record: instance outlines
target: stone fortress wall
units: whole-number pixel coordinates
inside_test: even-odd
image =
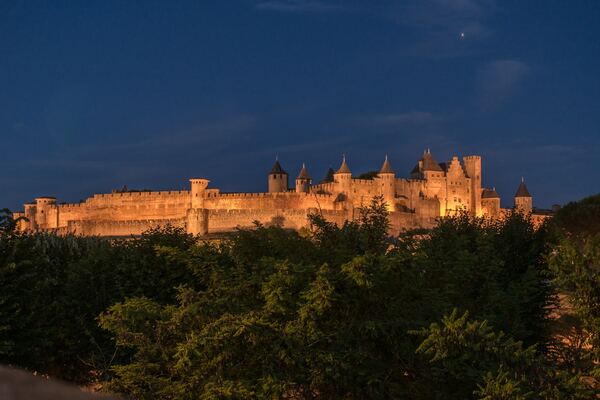
[[[368,205],[375,196],[382,196],[390,213],[391,232],[395,234],[408,229],[428,228],[434,225],[437,218],[462,212],[493,218],[501,217],[500,198],[494,189],[482,188],[481,156],[454,157],[448,162],[439,164],[427,150],[410,174],[410,178],[398,178],[386,158],[380,170],[363,179],[353,177],[345,158],[337,171],[330,170],[322,182],[314,185],[304,165],[295,181],[295,189],[289,189],[289,177],[277,160],[268,176],[268,193],[222,193],[216,188],[208,188],[209,180],[201,178],[190,179],[190,190],[172,191],[117,191],[107,194],[96,194],[78,204],[58,204],[54,197],[37,197],[35,202],[24,204],[24,211],[15,213],[15,217],[26,217],[19,222],[19,230],[54,231],[61,234],[70,233],[101,236],[121,236],[138,235],[153,227],[171,225],[184,228],[189,233],[201,235],[231,231],[237,228],[252,227],[256,220],[264,225],[279,225],[287,228],[298,229],[309,226],[309,214],[319,213],[328,220],[340,225],[358,217],[360,207]],[[525,213],[532,213],[532,198],[522,181],[515,197],[515,206]]]

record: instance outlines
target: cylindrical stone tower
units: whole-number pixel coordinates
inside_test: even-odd
[[[481,208],[482,180],[482,174],[481,157],[473,155],[463,157],[466,175],[471,179],[470,192],[470,213],[475,216],[481,216],[482,214]]]
[[[338,190],[348,196],[350,195],[352,175],[350,170],[346,161],[345,155],[344,154],[340,167],[334,174],[334,180],[337,186]]]
[[[387,206],[388,211],[395,211],[395,174],[390,164],[386,155],[384,162],[378,174],[379,181],[381,182],[381,192],[383,196]]]
[[[191,196],[191,208],[196,209],[204,207],[204,201],[205,191],[210,181],[206,179],[200,178],[194,178],[189,180],[190,182],[191,188],[190,192]]]
[[[268,193],[284,192],[288,192],[288,174],[283,169],[280,164],[278,160],[276,160],[269,174],[268,179]]]
[[[186,226],[186,231],[191,234],[196,235],[205,235],[208,231],[208,211],[204,207],[205,192],[210,180],[199,178],[195,178],[190,180],[191,187],[190,194],[191,196],[190,207],[187,211]]]
[[[35,198],[36,204],[36,208],[35,206],[36,211],[35,218],[36,224],[38,228],[48,228],[48,215],[50,208],[55,206],[57,200],[53,197],[49,197],[45,196],[43,197],[39,197]]]
[[[514,202],[515,208],[516,210],[525,214],[530,214],[533,208],[532,205],[532,197],[527,188],[524,181],[522,177],[521,182],[515,195]]]
[[[305,164],[303,164],[299,174],[297,178],[296,179],[296,192],[299,193],[308,193],[310,188],[311,182],[312,180],[305,166]]]

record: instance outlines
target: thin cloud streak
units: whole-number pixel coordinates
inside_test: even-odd
[[[505,60],[496,60],[486,65],[482,70],[479,77],[480,91],[480,105],[485,109],[495,108],[504,102],[515,93],[526,76],[530,71],[530,67],[522,61],[507,59]]]
[[[241,115],[225,119],[201,123],[196,126],[177,132],[165,132],[157,135],[153,135],[143,140],[135,142],[124,143],[96,144],[92,146],[80,146],[70,149],[79,152],[87,152],[88,154],[103,153],[110,151],[153,150],[163,150],[167,148],[180,148],[184,149],[193,146],[198,146],[204,150],[214,151],[216,148],[220,148],[226,146],[234,140],[245,134],[256,126],[256,118],[248,115]]]
[[[409,29],[417,35],[416,39],[407,46],[408,53],[418,57],[435,58],[449,58],[472,53],[476,46],[493,34],[493,29],[487,24],[497,7],[494,0],[411,0],[399,2],[388,0],[368,5],[354,4],[350,5],[340,2],[317,0],[266,0],[254,4],[257,10],[274,11],[285,13],[295,13],[314,14],[343,11],[350,14],[359,15],[368,15],[388,21],[392,21]]]
[[[394,114],[379,115],[374,118],[374,123],[382,125],[424,125],[433,123],[441,121],[442,117],[437,116],[430,112],[418,111],[412,111],[410,112]]]
[[[272,0],[270,1],[264,1],[256,4],[256,9],[292,13],[315,13],[336,11],[341,9],[340,6],[321,1],[295,0]]]
[[[422,29],[432,29],[450,31],[463,31],[470,26],[480,26],[479,30],[471,31],[475,33],[480,32],[483,27],[483,22],[488,15],[494,8],[494,3],[490,1],[466,0],[420,0],[418,1],[408,1],[394,7],[396,11],[395,15],[398,21]]]
[[[488,21],[496,10],[495,2],[491,0],[410,0],[405,2],[391,3],[383,10],[383,16],[392,19],[397,23],[408,28],[416,34],[416,40],[408,50],[416,56],[431,58],[450,58],[472,53],[478,44],[490,37],[493,33],[493,29],[489,26]]]
[[[112,142],[82,146],[71,146],[64,148],[62,152],[45,158],[38,158],[28,164],[32,167],[37,168],[79,171],[85,171],[90,174],[101,171],[113,175],[127,169],[132,177],[137,174],[158,176],[164,172],[165,166],[157,167],[154,160],[158,158],[163,163],[168,154],[181,154],[188,158],[194,148],[196,156],[206,158],[225,151],[231,144],[244,138],[256,125],[256,118],[248,115],[240,115],[234,117],[202,123],[194,127],[178,132],[153,135],[143,140],[135,142],[116,143]],[[135,168],[130,164],[133,157],[140,168]]]

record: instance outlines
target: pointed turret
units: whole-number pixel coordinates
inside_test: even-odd
[[[351,190],[352,176],[351,172],[346,161],[345,155],[343,155],[342,163],[339,169],[335,172],[334,176],[334,180],[336,184],[336,190],[343,193],[347,196],[349,195]]]
[[[309,191],[310,185],[312,180],[308,172],[304,163],[303,163],[301,169],[297,178],[296,179],[296,192],[300,193],[301,192],[308,193]]]
[[[499,216],[500,212],[500,197],[495,188],[490,189],[484,188],[481,191],[481,211],[483,216],[490,218],[495,218]]]
[[[423,177],[425,172],[443,172],[443,170],[439,163],[437,162],[431,153],[430,148],[424,151],[422,158],[418,162],[411,172],[411,175],[414,177],[418,176]]]
[[[277,157],[269,174],[268,179],[268,189],[269,193],[282,192],[286,192],[288,189],[288,175],[282,167]]]
[[[298,176],[297,179],[308,179],[310,180],[311,178],[306,168],[304,163],[303,162],[302,167]]]
[[[532,197],[527,188],[524,181],[524,179],[522,176],[521,182],[518,188],[514,198],[515,209],[526,214],[530,214],[533,210],[532,203]]]
[[[482,193],[481,195],[482,199],[488,199],[497,198],[499,199],[500,197],[495,188],[491,189],[482,189]]]
[[[379,174],[394,174],[394,172],[388,160],[388,156],[386,154],[384,162],[379,172]]]
[[[283,169],[281,165],[278,160],[277,158],[270,172],[270,174],[287,174]]]
[[[527,188],[524,181],[524,179],[522,176],[521,182],[515,195],[516,198],[521,197],[527,198],[531,198],[532,197]]]
[[[396,195],[395,188],[395,174],[390,165],[386,154],[384,162],[378,174],[378,182],[380,182],[381,188],[381,193],[383,196],[386,203],[386,208],[390,211],[395,211],[395,199]]]
[[[345,155],[343,155],[342,163],[336,174],[346,173],[351,174],[351,172],[347,164]]]

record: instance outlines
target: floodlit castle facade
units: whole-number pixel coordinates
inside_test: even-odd
[[[239,228],[251,227],[257,221],[265,225],[279,225],[287,228],[300,229],[309,225],[308,215],[318,213],[328,220],[340,224],[358,217],[360,207],[368,205],[375,196],[383,197],[389,212],[392,233],[396,234],[404,230],[433,227],[437,218],[464,212],[477,216],[496,218],[501,216],[500,197],[495,190],[482,187],[482,165],[480,156],[453,157],[449,162],[438,163],[428,149],[423,155],[407,178],[398,178],[386,156],[378,172],[367,175],[367,179],[354,178],[345,157],[337,171],[330,170],[324,180],[315,185],[304,164],[295,180],[294,188],[290,189],[289,176],[277,160],[268,175],[268,191],[263,193],[222,193],[219,189],[209,187],[209,180],[204,178],[190,179],[190,190],[172,191],[114,191],[108,194],[97,194],[77,204],[58,204],[54,197],[37,197],[34,203],[25,203],[23,212],[14,213],[14,218],[25,217],[19,221],[19,230],[37,230],[100,236],[122,236],[137,235],[153,227],[170,225],[184,228],[187,232],[198,235],[226,232]],[[525,213],[532,213],[532,198],[522,180],[515,196],[515,207]]]

